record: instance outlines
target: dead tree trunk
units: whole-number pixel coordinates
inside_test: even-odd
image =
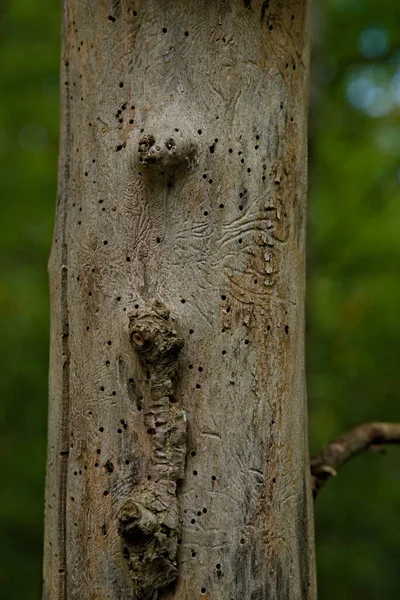
[[[304,294],[308,45],[307,0],[272,1],[244,0],[118,0],[106,2],[71,0],[64,2],[64,42],[62,62],[62,127],[56,224],[50,267],[52,310],[48,479],[47,484],[44,580],[44,600],[204,599],[225,600],[284,600],[315,599],[312,510],[308,457],[304,367]]]

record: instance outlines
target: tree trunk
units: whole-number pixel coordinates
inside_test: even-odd
[[[308,0],[214,0],[115,0],[107,2],[71,0],[64,2],[64,41],[62,65],[62,124],[56,225],[50,264],[52,311],[48,479],[47,484],[44,581],[44,600],[206,599],[223,600],[315,599],[312,503],[309,476],[304,368],[304,319],[308,38]]]

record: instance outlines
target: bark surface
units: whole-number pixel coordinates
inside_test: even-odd
[[[206,0],[116,0],[105,2],[70,0],[64,3],[64,42],[62,62],[62,122],[56,226],[49,268],[52,300],[49,436],[46,502],[44,600],[156,600],[284,600],[315,599],[314,548],[304,380],[304,329],[308,28],[307,1]]]

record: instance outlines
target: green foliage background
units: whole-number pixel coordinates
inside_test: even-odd
[[[310,183],[308,244],[308,380],[311,450],[315,450],[347,428],[367,420],[399,420],[400,259],[400,4],[388,0],[322,0],[314,3],[315,24],[310,123]],[[60,8],[57,0],[4,0],[0,5],[0,211],[0,358],[1,362],[0,449],[3,476],[0,494],[0,587],[3,600],[39,600],[41,593],[42,524],[47,408],[48,318],[47,264],[55,203],[58,133],[58,73],[60,37]],[[348,465],[322,492],[316,507],[319,597],[324,600],[388,600],[400,597],[399,565],[400,561],[400,450],[393,448],[386,457],[369,454]]]

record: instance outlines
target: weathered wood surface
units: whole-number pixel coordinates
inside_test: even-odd
[[[309,476],[304,370],[304,319],[308,42],[307,1],[214,0],[148,0],[103,2],[72,0],[64,1],[64,44],[62,62],[62,123],[56,227],[49,269],[52,301],[49,438],[44,577],[44,600],[126,600],[136,598],[117,517],[125,504],[143,487],[153,466],[152,433],[146,423],[149,417],[149,376],[129,340],[129,316],[148,309],[156,299],[169,308],[183,346],[178,359],[175,399],[186,413],[188,434],[185,476],[179,483],[177,495],[181,525],[177,583],[157,596],[166,600],[284,600],[315,599],[312,509]]]

